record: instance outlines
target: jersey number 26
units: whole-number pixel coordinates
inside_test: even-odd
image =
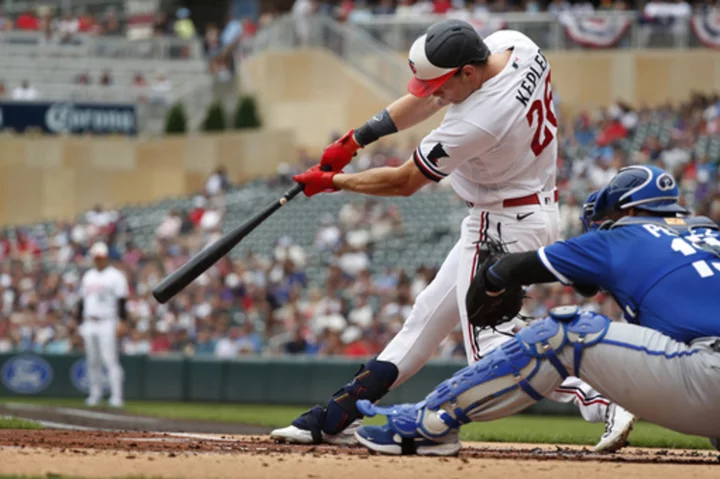
[[[549,70],[544,87],[543,101],[539,100],[535,100],[531,105],[526,116],[529,126],[533,127],[534,120],[537,116],[537,122],[534,135],[531,144],[531,148],[536,157],[540,155],[555,137],[546,124],[546,120],[554,127],[558,126],[557,120],[552,110],[551,72]]]

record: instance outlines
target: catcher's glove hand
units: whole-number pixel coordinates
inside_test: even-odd
[[[487,290],[486,274],[488,269],[507,254],[503,245],[496,241],[489,239],[484,242],[486,257],[478,266],[466,296],[466,305],[469,321],[473,326],[494,328],[498,325],[509,321],[518,315],[521,309],[524,296],[524,291],[521,285],[512,286],[497,292],[492,292]]]

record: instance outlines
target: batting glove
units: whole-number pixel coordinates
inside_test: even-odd
[[[321,165],[316,165],[305,172],[298,175],[293,176],[293,180],[304,185],[304,193],[308,198],[319,193],[340,191],[333,183],[333,177],[338,173],[342,173],[342,171],[323,171]]]
[[[353,157],[355,156],[358,149],[362,148],[354,138],[354,130],[350,130],[349,132],[326,148],[323,153],[320,164],[323,166],[330,167],[332,171],[339,172],[350,163]]]

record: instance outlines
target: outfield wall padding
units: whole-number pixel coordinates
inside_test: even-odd
[[[250,357],[233,360],[217,360],[212,358],[173,356],[152,357],[140,356],[123,356],[120,361],[125,371],[125,397],[129,400],[147,400],[181,402],[219,402],[245,404],[301,405],[322,404],[358,371],[362,361],[338,358],[286,357]],[[88,394],[84,357],[80,355],[45,355],[28,353],[0,354],[0,396],[17,398],[28,397],[83,398]],[[389,393],[382,402],[386,404],[418,401],[425,397],[433,388],[465,365],[464,361],[432,361],[408,381]],[[575,412],[572,406],[544,401],[534,407],[532,412],[565,414]]]

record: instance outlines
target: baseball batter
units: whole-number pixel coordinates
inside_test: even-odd
[[[107,244],[99,242],[92,245],[90,253],[95,266],[83,275],[80,287],[80,298],[77,311],[78,319],[82,321],[80,329],[84,342],[87,365],[87,374],[89,385],[89,395],[85,403],[89,406],[97,406],[103,398],[103,364],[106,368],[110,383],[110,392],[109,407],[123,407],[123,370],[119,362],[118,351],[118,335],[124,334],[126,315],[126,302],[128,294],[128,283],[123,273],[109,264]]]
[[[521,291],[521,285],[559,281],[565,284],[593,285],[610,293],[624,312],[627,323],[610,321],[606,316],[591,312],[582,313],[573,305],[554,309],[547,318],[536,321],[478,362],[467,367],[445,381],[420,403],[379,409],[367,400],[356,403],[365,415],[386,414],[390,422],[384,426],[362,426],[356,434],[360,442],[372,450],[390,454],[453,455],[459,451],[458,428],[471,421],[488,421],[519,412],[553,390],[569,373],[581,377],[618,403],[649,421],[679,432],[707,437],[717,449],[720,435],[720,406],[716,399],[720,393],[720,321],[716,318],[720,307],[720,231],[710,218],[686,216],[688,212],[677,203],[678,189],[673,176],[652,165],[624,167],[597,196],[591,220],[598,229],[533,251],[505,255],[485,263],[477,273],[467,298],[467,308],[474,321],[476,310],[484,310],[483,318],[505,316],[495,314],[515,305],[506,301]]]
[[[408,86],[410,94],[398,100],[359,129],[349,132],[325,150],[321,163],[293,179],[303,185],[306,196],[340,190],[380,196],[409,196],[427,184],[448,178],[457,194],[468,203],[468,214],[462,223],[460,239],[447,257],[432,283],[419,295],[403,328],[378,356],[364,365],[356,377],[333,396],[325,408],[318,405],[295,420],[291,426],[273,431],[271,436],[291,442],[314,443],[325,441],[333,443],[354,442],[352,435],[362,417],[354,404],[358,398],[376,401],[416,373],[428,360],[443,339],[461,322],[468,362],[472,364],[511,337],[514,320],[500,326],[499,332],[475,329],[468,322],[464,299],[478,262],[483,258],[483,242],[491,238],[503,240],[512,252],[532,250],[553,243],[559,236],[558,192],[556,188],[557,118],[553,107],[550,66],[537,44],[516,30],[497,32],[483,41],[469,23],[451,19],[434,25],[410,47],[409,62],[414,75]],[[440,126],[426,136],[408,161],[398,168],[376,168],[352,175],[342,172],[357,150],[381,137],[412,126],[430,117],[445,106],[450,105]],[[606,433],[597,447],[601,450],[614,450],[622,446],[635,418],[619,407],[608,408],[608,401],[580,380],[569,378],[559,389],[546,395],[553,400],[577,403],[587,421],[607,421]]]

